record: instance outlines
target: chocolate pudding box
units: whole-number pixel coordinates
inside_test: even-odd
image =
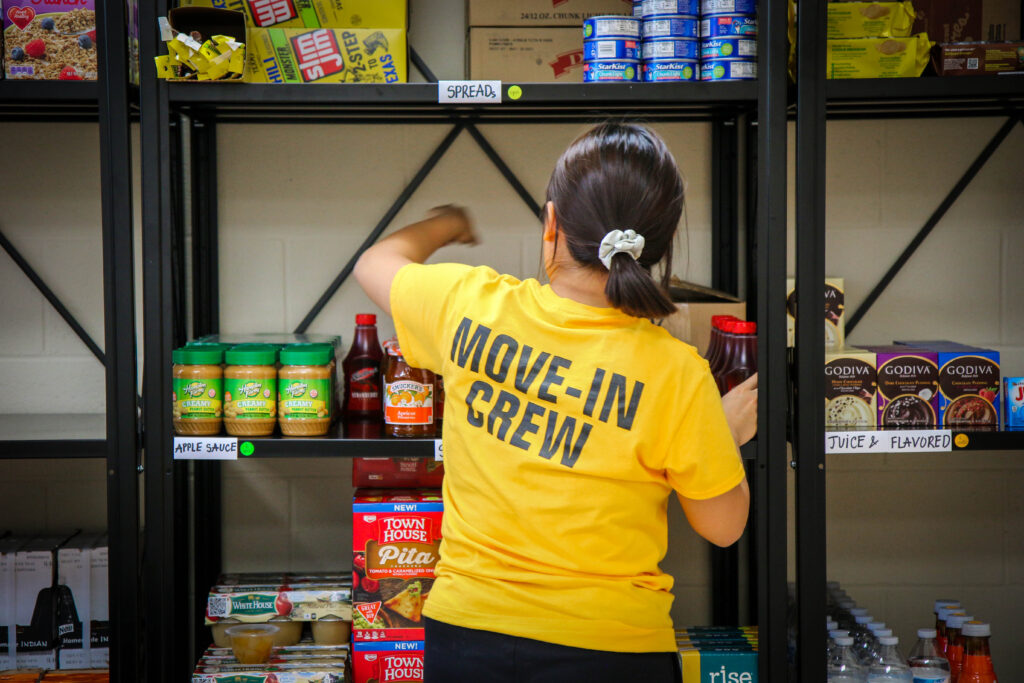
[[[914,347],[892,345],[888,346],[869,346],[859,347],[876,354],[878,391],[877,410],[877,426],[881,428],[925,428],[936,426],[939,408],[938,391],[938,356],[936,352]]]
[[[5,77],[9,79],[50,80],[97,80],[96,19],[94,0],[1,0],[3,12],[3,57]]]
[[[876,354],[862,349],[849,348],[832,351],[827,351],[825,355],[825,412],[826,428],[875,428],[877,421],[877,385]]]
[[[909,340],[895,342],[899,345],[909,345],[930,350],[937,353],[939,372],[939,424],[944,427],[959,428],[982,428],[998,429],[1000,422],[999,413],[1000,395],[1000,352],[943,340],[933,340],[923,341]]]
[[[826,278],[824,288],[825,348],[830,349],[844,348],[845,343],[845,286],[843,278]],[[787,324],[788,346],[795,346],[796,305],[795,278],[787,278]]]

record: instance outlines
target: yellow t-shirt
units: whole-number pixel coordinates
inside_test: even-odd
[[[728,492],[744,479],[744,469],[722,411],[720,398],[705,361],[690,347],[649,322],[609,308],[595,308],[561,297],[535,280],[520,281],[485,267],[411,264],[399,270],[389,297],[402,353],[411,365],[432,370],[444,376],[446,397],[443,443],[445,463],[443,537],[435,583],[423,608],[426,616],[445,623],[588,649],[625,652],[675,651],[670,614],[672,578],[658,568],[667,548],[667,500],[673,490],[691,499],[705,499]]]

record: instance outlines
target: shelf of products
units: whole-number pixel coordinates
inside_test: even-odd
[[[921,117],[960,115],[1006,115],[1014,109],[1024,106],[1024,76],[1017,74],[959,77],[932,77],[885,79],[856,79],[826,80],[824,89],[828,116],[833,117],[851,116],[862,117],[877,115],[892,117],[903,115]]]
[[[107,453],[106,428],[106,415],[69,414],[65,415],[0,415],[0,459],[87,458],[105,458]]]
[[[97,81],[48,81],[6,80],[0,79],[0,119],[9,118],[29,117],[34,121],[45,120],[49,117],[58,117],[68,119],[96,120],[99,112],[98,94],[99,90]]]

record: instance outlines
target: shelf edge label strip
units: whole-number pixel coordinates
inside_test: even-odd
[[[841,431],[825,432],[825,454],[856,453],[906,453],[951,452],[953,447],[952,430],[946,430],[861,431]]]
[[[500,80],[464,80],[460,81],[438,81],[438,104],[487,103],[493,103],[500,104],[502,100]]]
[[[238,460],[238,439],[234,437],[183,437],[175,436],[173,442],[173,459],[178,460]]]

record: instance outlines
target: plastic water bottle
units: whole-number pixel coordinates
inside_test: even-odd
[[[867,683],[913,683],[913,678],[910,668],[898,649],[899,639],[894,636],[888,636],[880,639],[881,649],[878,656],[868,669]]]
[[[851,631],[851,635],[854,639],[854,645],[853,650],[854,654],[863,666],[869,664],[871,660],[871,650],[874,644],[874,637],[868,628],[868,624],[872,623],[873,619],[869,614],[855,616],[855,624]]]
[[[848,636],[835,637],[835,648],[827,664],[827,683],[866,683],[865,672],[852,653],[853,639]]]
[[[893,630],[886,628],[878,629],[873,632],[875,639],[868,654],[869,657],[868,664],[874,662],[878,657],[881,650],[881,646],[879,643],[879,639],[883,637],[888,637],[893,635]]]
[[[911,668],[914,683],[949,683],[951,678],[951,671],[950,662],[939,652],[935,642],[936,630],[931,628],[918,629],[918,640],[907,659]]]

